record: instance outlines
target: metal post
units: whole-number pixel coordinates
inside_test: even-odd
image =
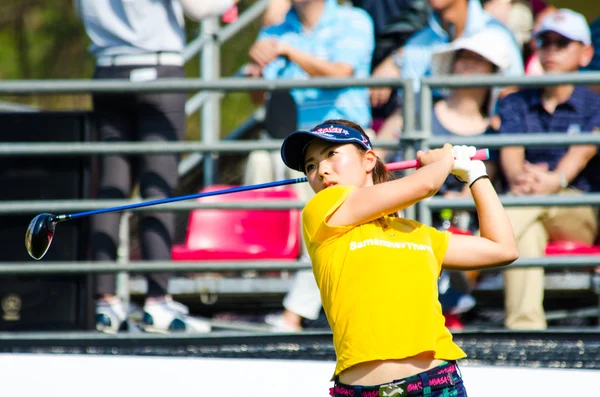
[[[411,79],[404,82],[403,95],[403,135],[407,135],[414,134],[416,129],[416,100],[414,83]],[[412,159],[416,157],[416,152],[414,142],[410,141],[406,141],[401,138],[400,141],[401,151],[405,159]],[[416,220],[416,208],[414,205],[404,209],[404,218]],[[414,170],[406,170],[405,173],[410,174]]]
[[[422,150],[429,150],[429,139],[432,134],[432,113],[433,109],[432,92],[431,87],[426,82],[422,81],[420,91],[420,121],[422,134],[427,137],[420,142],[420,146]],[[419,215],[419,221],[424,224],[431,226],[432,224],[432,214],[430,209],[427,204],[427,200],[423,200],[418,203]]]
[[[416,129],[416,96],[413,81],[411,80],[405,80],[403,88],[403,128],[404,132],[413,133]]]
[[[220,76],[220,49],[216,37],[219,27],[218,17],[203,19],[201,23],[201,35],[211,38],[203,47],[201,53],[200,65],[201,71],[201,79],[205,81],[212,81],[217,80]],[[218,93],[211,92],[201,111],[201,139],[204,144],[212,144],[220,139],[220,98]],[[204,157],[204,182],[205,186],[214,184],[216,155],[208,155]]]
[[[121,216],[119,228],[119,244],[117,252],[117,262],[122,265],[127,265],[130,261],[130,222],[131,212],[125,211]],[[128,308],[130,300],[129,287],[129,274],[126,272],[118,272],[116,278],[116,294],[121,300],[126,308]]]

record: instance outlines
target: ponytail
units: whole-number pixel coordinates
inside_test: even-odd
[[[392,181],[396,178],[394,174],[388,171],[385,165],[381,159],[378,156],[377,158],[375,166],[372,171],[373,183],[376,184]]]
[[[374,169],[373,167],[372,173],[373,183],[376,184],[387,182],[396,179],[396,176],[388,170],[382,160],[378,156],[376,162]],[[398,213],[392,213],[387,216],[394,217],[399,217]]]

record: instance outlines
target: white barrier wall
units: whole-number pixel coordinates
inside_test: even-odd
[[[142,396],[146,397],[191,396],[290,397],[303,396],[328,397],[329,380],[334,366],[332,362],[242,359],[185,358],[68,355],[0,354],[0,378],[2,396],[37,397],[42,396],[83,397]],[[600,395],[593,392],[600,377],[600,370],[535,369],[510,367],[461,367],[469,397],[571,396],[582,395]]]

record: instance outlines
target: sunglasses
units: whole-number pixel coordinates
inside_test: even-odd
[[[574,41],[565,37],[551,38],[543,36],[537,39],[537,44],[538,48],[542,48],[546,49],[552,46],[560,50],[565,49],[568,45]]]

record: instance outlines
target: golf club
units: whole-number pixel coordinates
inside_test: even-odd
[[[114,207],[68,214],[57,215],[46,213],[39,214],[32,219],[27,229],[25,239],[25,245],[28,252],[31,257],[36,260],[40,260],[47,252],[52,242],[57,223],[83,217],[105,213],[116,212],[168,203],[205,197],[246,191],[287,185],[299,183],[307,182],[307,177],[298,178],[252,185],[242,186],[216,191],[193,194],[149,201]],[[418,160],[407,160],[388,164],[387,163],[386,168],[391,171],[410,169],[418,166]],[[489,157],[489,149],[480,149],[472,159],[475,160],[487,160]]]

